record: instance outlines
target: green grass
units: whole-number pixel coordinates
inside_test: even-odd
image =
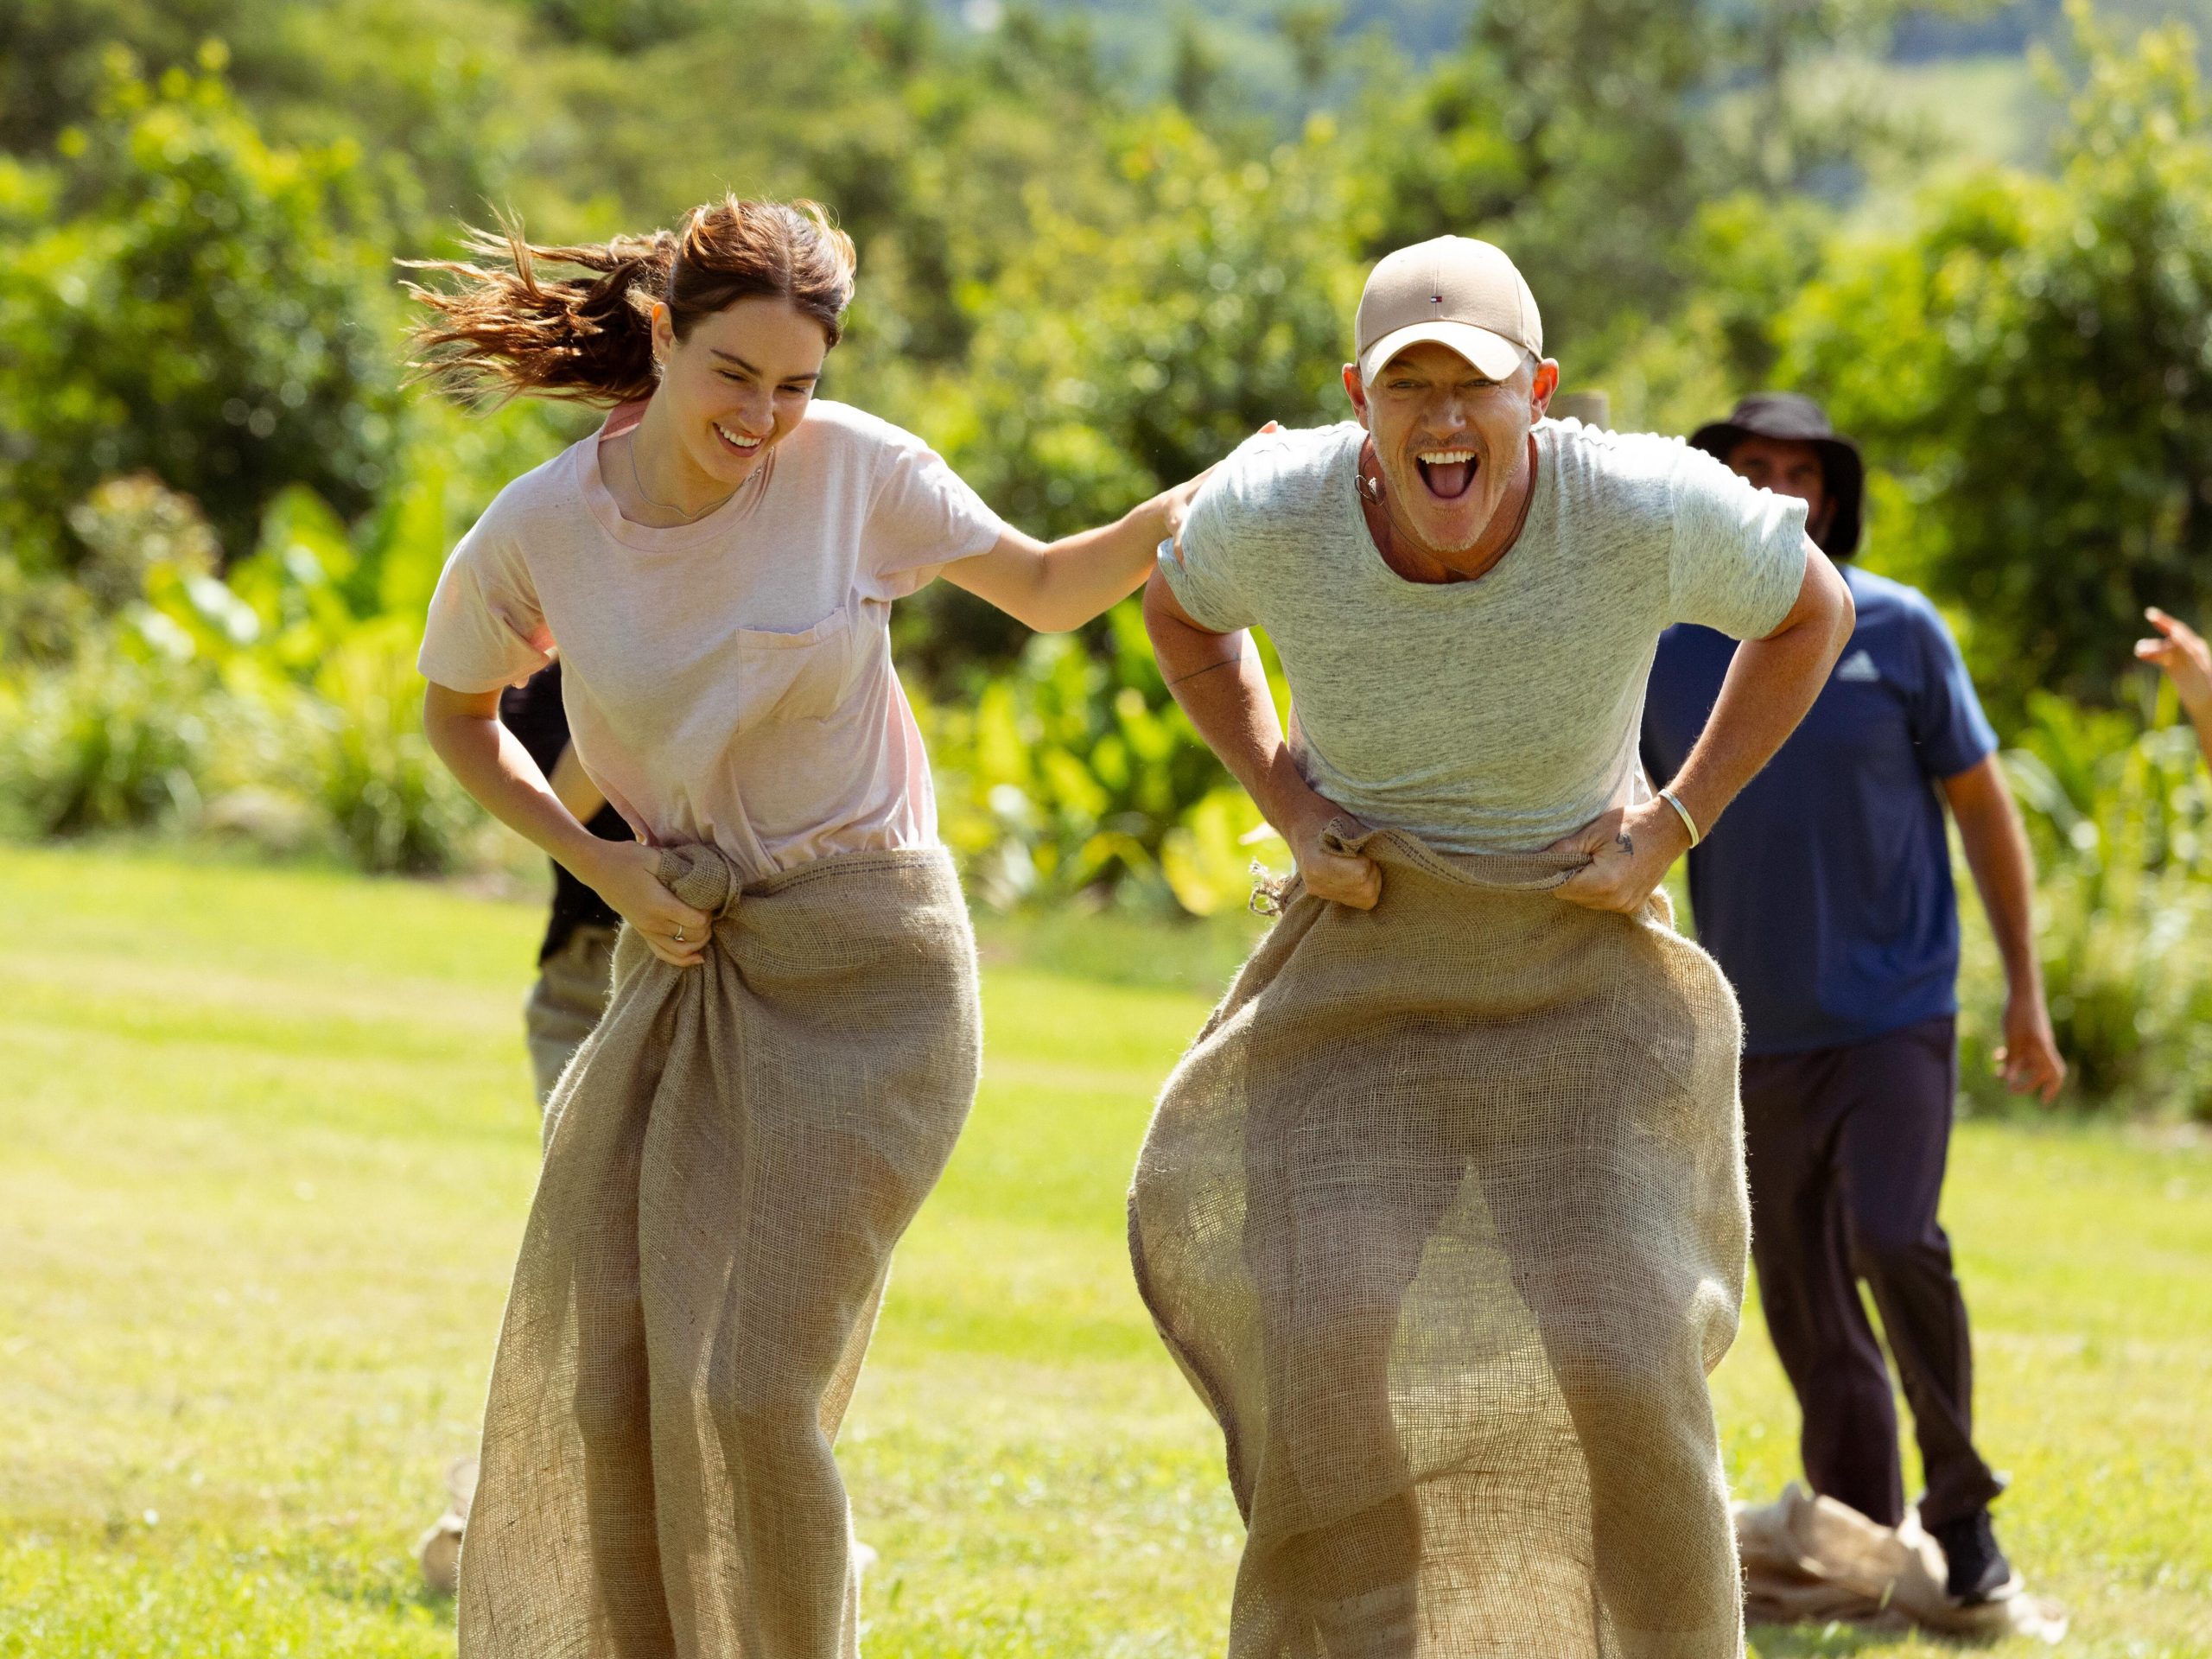
[[[324,873],[226,868],[155,853],[0,850],[0,1656],[424,1656],[452,1651],[452,1606],[416,1589],[410,1545],[441,1505],[443,1465],[470,1447],[488,1352],[536,1159],[518,1015],[538,918],[530,906]],[[1220,1651],[1238,1534],[1210,1425],[1155,1342],[1127,1274],[1121,1199],[1152,1091],[1205,1007],[1191,989],[1235,950],[1222,934],[1102,924],[988,927],[987,1078],[963,1146],[906,1248],[843,1448],[863,1535],[883,1553],[867,1593],[874,1656],[1197,1656]],[[1986,1447],[2017,1479],[2001,1517],[2017,1557],[2076,1618],[2069,1653],[2212,1656],[2212,1154],[2105,1130],[1971,1124],[1959,1136],[1949,1212],[1978,1319]],[[1767,1497],[1793,1471],[1795,1415],[1754,1317],[1716,1385],[1730,1462],[1743,1491]],[[1759,1654],[1907,1655],[1935,1648],[1820,1632],[1760,1633]]]

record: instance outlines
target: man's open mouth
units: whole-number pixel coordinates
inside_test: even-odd
[[[1415,464],[1429,493],[1438,499],[1454,500],[1464,495],[1471,486],[1478,464],[1471,450],[1455,449],[1418,452]]]

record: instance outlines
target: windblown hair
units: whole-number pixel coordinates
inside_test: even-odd
[[[702,319],[747,297],[781,297],[818,322],[834,347],[853,289],[856,256],[853,243],[817,202],[746,200],[731,195],[690,210],[679,231],[618,238],[606,244],[543,247],[526,242],[518,222],[503,218],[497,232],[468,231],[466,260],[403,262],[456,279],[450,286],[405,285],[431,313],[410,330],[417,375],[466,402],[530,395],[607,406],[650,396],[658,378],[652,346],[652,303],[666,303],[679,340]],[[540,263],[576,268],[585,276],[541,277]]]

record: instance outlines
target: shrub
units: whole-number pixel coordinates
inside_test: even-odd
[[[1250,888],[1249,856],[1238,840],[1262,822],[1169,696],[1154,664],[1136,605],[1127,602],[1109,614],[1108,639],[1097,650],[1076,636],[1037,636],[1007,671],[979,680],[972,701],[918,706],[938,776],[944,838],[962,860],[975,896],[1000,909],[1031,898],[1064,899],[1084,891],[1205,915],[1243,901]]]
[[[364,219],[373,215],[350,146],[296,152],[267,147],[215,73],[222,57],[212,52],[205,75],[174,68],[149,86],[119,54],[97,121],[64,132],[53,158],[35,175],[17,168],[17,193],[39,199],[22,235],[0,238],[0,535],[26,567],[73,564],[83,550],[61,533],[65,513],[105,477],[143,469],[194,499],[234,551],[249,543],[264,502],[286,483],[304,482],[348,515],[365,508],[384,480],[395,429],[397,373],[385,263]]]
[[[2143,729],[2128,715],[2086,711],[2046,693],[2031,699],[2031,722],[2005,761],[2034,842],[2038,866],[2037,929],[2054,1026],[2072,1072],[2069,1092],[2083,1106],[2212,1117],[2212,795],[2189,726],[2174,724],[2171,688],[2161,689],[2162,723]],[[1978,1105],[1995,1107],[2004,1097],[1989,1074],[1988,1054],[2000,1039],[1993,1015],[2003,1001],[2002,971],[1985,929],[1969,931],[1961,997],[1965,1089]]]
[[[212,767],[217,727],[224,717],[220,699],[204,669],[161,659],[135,660],[112,645],[92,645],[65,667],[45,671],[8,690],[0,709],[0,807],[15,833],[43,837],[144,827],[191,819],[201,802],[200,778]]]
[[[465,841],[481,821],[481,812],[430,750],[419,721],[423,683],[413,665],[419,629],[405,618],[390,617],[363,624],[322,664],[314,681],[329,735],[309,782],[356,865],[369,872],[421,874],[450,869],[461,861]]]
[[[2178,26],[2145,35],[2133,56],[2118,54],[2077,15],[2088,77],[2057,140],[2057,177],[1986,172],[1936,199],[1923,224],[1909,234],[1839,250],[1834,275],[1812,285],[1783,322],[1784,377],[1824,392],[1840,427],[1858,434],[1902,486],[1882,556],[1959,607],[1970,662],[1999,710],[2016,713],[2037,688],[2096,702],[2112,698],[2149,602],[2191,616],[2212,607],[2212,134],[2192,39]]]
[[[69,625],[42,652],[23,652],[0,715],[0,819],[12,833],[44,836],[133,829],[216,828],[288,850],[333,844],[367,871],[418,873],[449,869],[470,856],[485,817],[430,754],[419,727],[420,681],[412,668],[420,610],[373,611],[389,584],[419,587],[427,560],[414,542],[444,537],[446,477],[438,471],[426,493],[410,492],[353,537],[313,493],[296,486],[270,504],[255,552],[218,575],[213,538],[192,503],[144,475],[105,482],[70,515],[88,551],[77,579],[32,578],[16,592],[67,601],[50,614]],[[8,618],[20,629],[27,606]]]

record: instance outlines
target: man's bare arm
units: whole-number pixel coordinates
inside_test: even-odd
[[[2032,923],[2033,862],[2024,829],[1997,759],[1993,756],[1942,781],[1942,788],[1960,830],[1962,847],[2002,958],[2007,985],[2003,1045],[1995,1056],[1999,1074],[2014,1093],[2036,1093],[2046,1104],[2056,1098],[2067,1074],[2048,1015]]]
[[[1852,633],[1856,612],[1847,588],[1830,560],[1809,542],[1799,594],[1780,625],[1766,637],[1738,644],[1711,716],[1681,770],[1667,785],[1704,835],[1803,719]],[[1593,908],[1632,911],[1642,906],[1690,841],[1688,830],[1669,804],[1656,800],[1634,808],[1616,809],[1554,845],[1554,850],[1587,853],[1593,861],[1558,890],[1560,897]]]
[[[1321,833],[1343,810],[1312,789],[1295,764],[1276,713],[1258,652],[1244,630],[1225,634],[1205,628],[1188,615],[1156,569],[1144,592],[1144,621],[1171,692],[1203,737],[1288,843],[1309,892],[1361,909],[1371,908],[1380,897],[1382,874],[1371,860],[1330,853],[1319,844]]]
[[[1829,558],[1808,543],[1806,569],[1797,599],[1780,626],[1765,638],[1738,643],[1712,714],[1681,770],[1668,785],[1700,826],[1701,833],[1709,833],[1727,806],[1780,747],[1809,710],[1855,626],[1855,608],[1847,588]]]

